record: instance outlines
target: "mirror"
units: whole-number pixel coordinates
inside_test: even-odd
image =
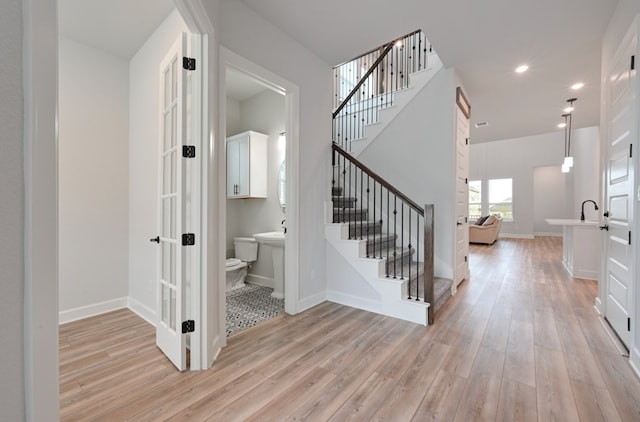
[[[283,212],[285,212],[286,200],[286,174],[285,163],[284,159],[279,169],[278,180],[278,198],[280,206]]]

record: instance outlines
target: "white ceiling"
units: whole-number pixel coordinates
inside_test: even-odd
[[[423,29],[446,66],[453,66],[459,74],[472,107],[472,123],[488,121],[489,126],[481,129],[472,128],[472,142],[479,142],[525,136],[553,131],[561,120],[562,109],[567,98],[578,96],[573,122],[575,128],[597,125],[599,121],[600,44],[605,28],[618,0],[393,0],[240,0],[331,65],[340,63],[415,29]],[[59,18],[61,34],[128,59],[133,56],[155,28],[174,9],[171,0],[59,0]],[[530,64],[530,71],[521,75],[514,74],[513,69],[521,63]],[[578,79],[587,85],[576,93],[568,87]]]
[[[173,0],[58,0],[58,15],[59,31],[61,35],[107,52],[127,60],[135,54],[157,27],[174,9]]]
[[[447,68],[452,65],[459,74],[472,107],[472,123],[488,121],[489,126],[481,129],[472,128],[472,142],[489,141],[549,132],[557,129],[566,98],[578,97],[573,118],[574,127],[596,126],[599,121],[599,101],[600,49],[602,37],[617,0],[358,0],[241,0],[246,5],[273,23],[330,64],[338,64],[415,29],[423,29]],[[512,71],[522,63],[529,63],[530,71],[518,76]],[[579,79],[587,85],[580,92],[573,92],[568,87]]]
[[[226,96],[240,102],[244,101],[270,88],[256,79],[255,79],[243,72],[231,67],[227,67],[226,72]]]

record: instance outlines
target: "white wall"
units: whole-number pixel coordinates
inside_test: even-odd
[[[221,24],[220,41],[225,47],[298,86],[300,90],[299,163],[299,226],[289,230],[299,230],[299,300],[305,300],[322,294],[326,287],[326,272],[324,226],[324,202],[329,196],[329,180],[331,133],[330,119],[331,101],[331,66],[325,63],[279,29],[257,15],[239,1],[222,2],[222,15],[215,13],[215,7],[210,11],[212,20],[220,18]]]
[[[513,179],[513,201],[514,222],[503,222],[501,234],[530,237],[534,235],[534,185],[533,178],[534,168],[561,164],[564,156],[564,131],[559,131],[539,135],[470,145],[470,180],[509,178]],[[598,199],[599,195],[597,179],[599,172],[599,150],[597,146],[599,141],[598,127],[590,127],[572,131],[572,154],[574,158],[574,167],[571,172],[565,175],[567,190],[567,202],[561,206],[557,214],[568,212],[567,218],[580,218],[574,213],[584,199]],[[559,217],[554,214],[547,218]],[[595,216],[586,215],[590,218],[595,218]]]
[[[121,306],[125,305],[128,288],[128,135],[128,62],[122,59],[77,42],[62,38],[59,43],[59,305],[62,322],[91,314],[95,309],[81,311],[77,309],[120,299]]]
[[[360,160],[418,204],[434,204],[435,226],[435,275],[441,277],[452,278],[454,257],[453,252],[454,233],[455,169],[454,165],[455,155],[455,92],[457,79],[453,69],[442,69],[434,77],[403,110],[378,136],[360,156]]]
[[[546,218],[566,218],[570,215],[567,211],[567,193],[565,176],[561,171],[561,165],[556,165],[552,166],[533,167],[533,177],[534,235],[538,236],[547,235],[562,235],[562,226],[551,225],[546,222]]]
[[[23,133],[24,116],[22,66],[23,27],[22,0],[9,0],[4,2],[0,16],[0,58],[0,126],[2,130],[0,137],[0,213],[0,238],[4,240],[0,246],[0,315],[6,323],[0,325],[0,336],[3,340],[0,346],[0,409],[2,409],[2,418],[11,421],[25,420],[25,370],[23,357],[25,352],[23,339],[24,327],[23,321],[25,276],[24,269],[24,214],[25,208],[23,154]]]
[[[231,98],[226,98],[226,137],[242,132],[240,128],[240,102],[236,100]]]
[[[129,62],[129,107],[130,111],[129,152],[129,294],[133,309],[152,319],[155,314],[156,302],[155,289],[157,277],[157,245],[148,240],[158,234],[157,211],[159,147],[159,64],[171,46],[176,40],[180,32],[187,32],[187,27],[175,10],[157,29]]]
[[[245,199],[227,199],[227,257],[233,256],[234,251],[233,238],[240,236],[251,236],[256,233],[282,230],[281,225],[284,216],[278,201],[277,183],[280,166],[286,155],[285,146],[279,147],[279,134],[283,132],[285,127],[285,97],[270,89],[239,103],[239,114],[238,131],[233,134],[251,130],[268,135],[267,146],[267,177],[267,198]],[[260,245],[258,251],[258,259],[249,271],[254,281],[271,286],[273,279],[273,266],[270,248]]]

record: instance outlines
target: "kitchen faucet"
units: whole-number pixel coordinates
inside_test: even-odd
[[[598,207],[595,201],[591,200],[584,200],[581,207],[581,218],[580,216],[581,221],[585,221],[584,208],[585,203],[590,202],[594,204],[594,209],[598,211]]]

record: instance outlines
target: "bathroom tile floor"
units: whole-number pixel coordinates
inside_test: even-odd
[[[274,317],[284,312],[284,300],[271,297],[272,288],[247,283],[245,287],[240,288],[227,292],[226,299],[226,305],[227,309],[226,318],[226,328],[227,338],[243,330],[254,326],[266,320]]]

